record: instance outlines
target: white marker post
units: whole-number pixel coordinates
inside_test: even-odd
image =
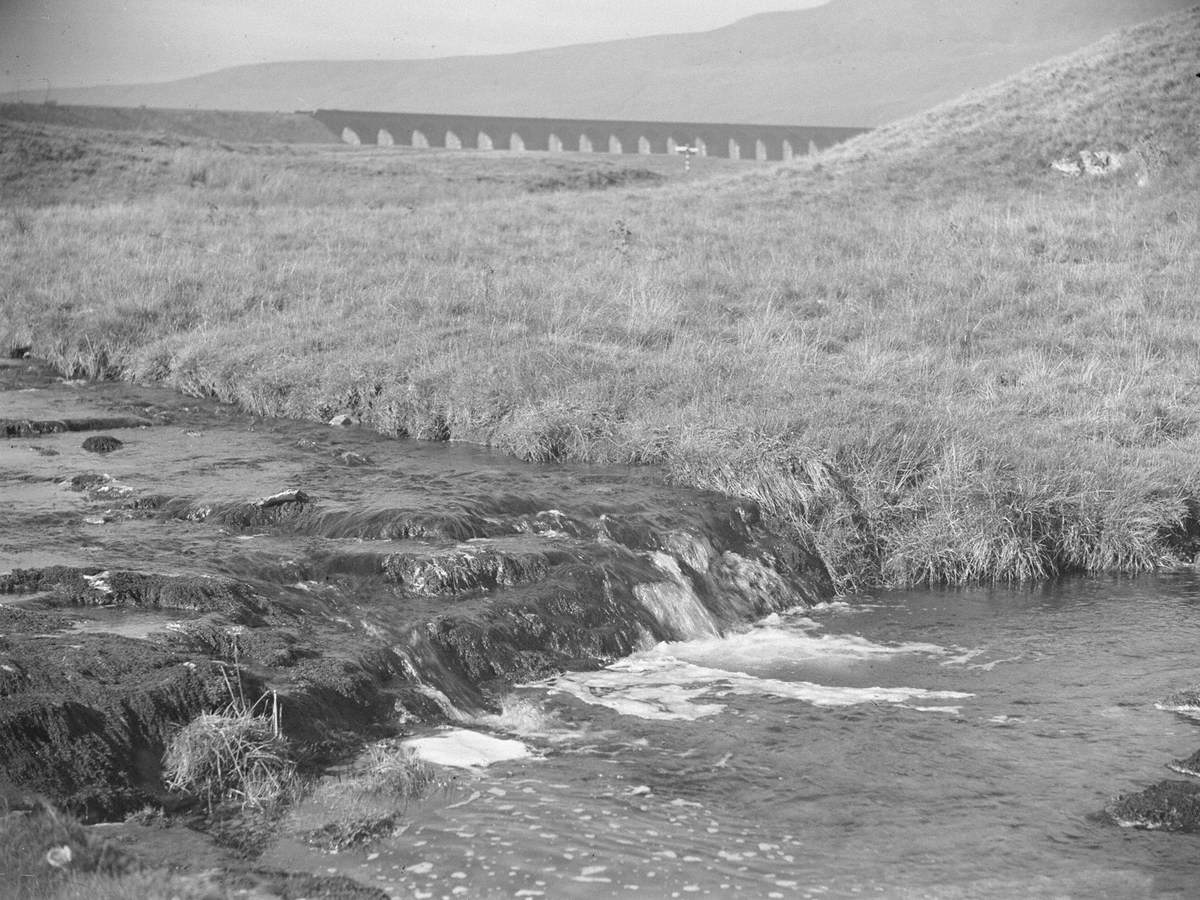
[[[698,148],[694,146],[676,146],[676,152],[684,157],[684,172],[690,171],[690,158],[698,153]]]

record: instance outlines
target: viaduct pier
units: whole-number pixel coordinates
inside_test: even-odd
[[[757,160],[784,160],[820,150],[866,132],[868,128],[574,119],[531,118],[319,109],[311,114],[331,131],[351,143],[463,149],[485,149],[600,152],[631,154],[672,153],[679,147],[693,147],[699,154],[723,158]]]

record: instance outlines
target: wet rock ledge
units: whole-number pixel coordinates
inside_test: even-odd
[[[1166,763],[1167,768],[1180,775],[1187,776],[1183,779],[1169,779],[1158,782],[1143,790],[1118,795],[1105,807],[1105,814],[1109,820],[1120,826],[1173,832],[1200,833],[1200,749],[1188,757]],[[1191,724],[1200,726],[1200,684],[1168,696],[1156,704],[1159,709],[1179,716]]]
[[[0,402],[8,412],[0,452],[0,487],[16,501],[0,525],[0,766],[6,800],[15,808],[45,797],[89,821],[118,819],[147,806],[197,815],[197,801],[166,789],[162,759],[169,739],[198,715],[227,707],[232,696],[273,696],[302,773],[316,773],[368,742],[459,714],[492,709],[510,685],[571,669],[598,667],[653,642],[717,630],[831,595],[830,581],[813,555],[777,540],[751,503],[664,486],[646,471],[534,467],[469,448],[392,441],[354,429],[256,419],[212,403],[130,385],[67,383],[33,360],[0,363]],[[79,433],[102,430],[118,451],[101,455],[84,450]]]

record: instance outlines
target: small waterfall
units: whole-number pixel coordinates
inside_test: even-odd
[[[393,648],[402,661],[402,673],[411,686],[412,694],[397,701],[397,710],[404,718],[413,717],[420,719],[440,718],[452,723],[466,723],[489,711],[489,705],[477,687],[467,678],[448,664],[422,631],[414,629],[405,645]]]
[[[779,564],[772,555],[717,528],[658,531],[629,529],[626,523],[603,517],[604,540],[587,541],[588,530],[557,514],[564,527],[551,536],[533,534],[519,539],[530,546],[507,546],[506,557],[540,560],[527,578],[507,578],[478,583],[473,600],[457,604],[442,599],[444,611],[411,632],[396,650],[404,659],[410,686],[401,703],[414,716],[464,724],[492,713],[511,685],[532,682],[573,670],[596,670],[657,644],[719,637],[758,618],[819,600],[820,584],[810,571],[797,572]],[[402,585],[414,590],[429,586],[405,579]],[[473,560],[488,548],[472,543]],[[440,559],[459,552],[441,551]]]
[[[718,555],[714,549],[710,540],[704,537],[681,532],[671,532],[662,539],[663,544],[668,552],[687,565],[696,572],[703,573],[708,571],[713,561]]]
[[[684,640],[722,635],[729,627],[740,625],[772,613],[810,604],[820,599],[801,582],[787,578],[774,568],[761,561],[727,550],[719,553],[707,537],[674,531],[662,537],[663,549],[645,554],[657,571],[667,575],[669,580],[644,583],[634,586],[634,595],[652,615],[662,631],[659,639]]]
[[[634,595],[651,613],[670,638],[676,640],[719,635],[720,629],[710,612],[700,599],[690,578],[685,575],[675,557],[660,551],[655,551],[650,555],[655,567],[670,577],[670,581],[641,584],[634,587]]]

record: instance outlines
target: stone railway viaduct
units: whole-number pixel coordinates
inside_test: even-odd
[[[867,128],[572,119],[528,118],[318,109],[311,114],[329,129],[351,143],[428,147],[621,153],[628,154],[671,153],[680,146],[692,146],[702,155],[735,159],[782,160],[817,151],[865,132]]]

